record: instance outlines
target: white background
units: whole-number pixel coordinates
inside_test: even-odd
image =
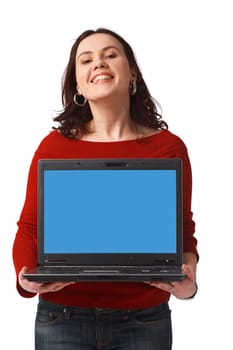
[[[12,245],[17,228],[16,224],[24,201],[28,168],[35,149],[40,141],[52,128],[52,119],[61,108],[60,95],[60,80],[68,59],[69,51],[74,40],[83,30],[104,26],[114,30],[123,36],[132,45],[151,93],[162,105],[164,118],[168,123],[171,131],[179,135],[188,147],[193,169],[193,209],[199,243],[200,262],[198,268],[199,294],[194,301],[179,301],[172,297],[171,303],[174,335],[174,350],[227,349],[231,347],[231,325],[226,319],[233,312],[230,298],[232,293],[231,270],[228,265],[232,265],[231,255],[232,217],[231,148],[232,88],[233,70],[232,37],[233,29],[231,1],[186,0],[116,1],[32,0],[8,0],[0,4],[0,96],[1,100],[0,139],[1,164],[0,195],[0,260],[1,282],[0,296],[1,308],[1,329],[0,346],[9,349],[32,350],[34,345],[34,320],[37,298],[28,300],[20,297],[15,290],[15,278],[11,255]]]

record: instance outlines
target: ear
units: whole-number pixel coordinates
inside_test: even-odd
[[[81,95],[82,94],[78,86],[78,84],[76,84],[76,88],[78,95]]]
[[[137,75],[135,71],[133,69],[131,72],[131,82],[134,81],[138,80],[137,79]]]

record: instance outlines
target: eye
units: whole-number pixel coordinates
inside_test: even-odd
[[[91,59],[90,58],[86,58],[81,60],[81,64],[83,64],[83,65],[87,64],[91,62]]]
[[[110,53],[106,55],[106,58],[108,58],[112,59],[116,57],[117,55],[117,54],[113,52],[114,53]]]

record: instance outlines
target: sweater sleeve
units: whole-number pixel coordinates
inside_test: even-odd
[[[191,252],[195,254],[198,259],[197,244],[197,240],[194,235],[195,231],[195,223],[193,220],[193,213],[191,208],[192,204],[192,171],[189,157],[187,149],[184,143],[177,151],[176,156],[182,159],[183,177],[183,252]]]
[[[15,238],[13,246],[13,260],[15,268],[17,280],[17,289],[20,294],[25,297],[33,297],[34,294],[26,292],[19,286],[18,281],[18,275],[20,270],[25,266],[29,268],[35,267],[37,264],[37,167],[38,157],[36,153],[35,153],[30,166],[27,185],[26,196],[23,208],[18,223],[17,221],[18,229]]]

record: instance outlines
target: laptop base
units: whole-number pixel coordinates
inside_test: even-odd
[[[79,282],[83,281],[90,282],[90,281],[97,282],[145,282],[156,281],[171,282],[183,280],[185,276],[180,267],[175,267],[170,270],[165,267],[144,267],[135,272],[135,267],[127,267],[123,268],[115,267],[110,267],[97,269],[96,266],[92,269],[89,265],[88,268],[82,267],[77,272],[77,266],[73,267],[60,267],[56,266],[51,267],[36,268],[22,275],[29,281],[41,283],[56,282]]]

